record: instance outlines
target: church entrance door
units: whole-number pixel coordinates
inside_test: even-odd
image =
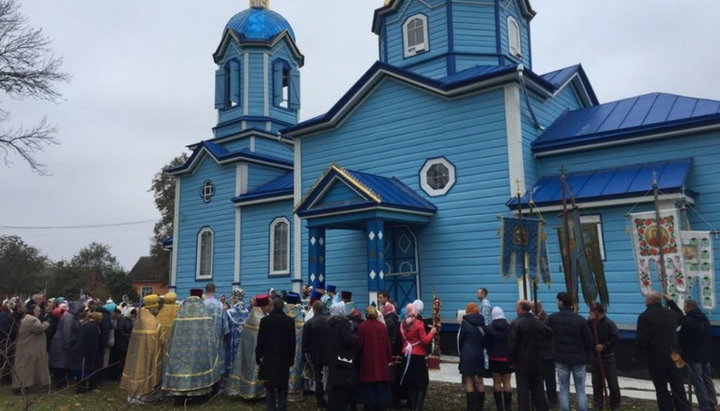
[[[409,226],[392,226],[385,229],[386,238],[384,246],[385,268],[385,281],[389,296],[396,303],[399,311],[409,303],[418,298],[419,291],[418,286],[417,238]]]

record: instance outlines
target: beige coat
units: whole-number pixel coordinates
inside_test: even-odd
[[[50,382],[50,377],[46,344],[46,336],[45,331],[48,327],[48,322],[41,323],[39,319],[33,315],[27,314],[21,321],[16,347],[14,369],[12,382],[13,388],[29,388],[35,385],[48,385]]]

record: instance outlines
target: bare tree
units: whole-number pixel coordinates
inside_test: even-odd
[[[54,55],[50,47],[51,40],[43,34],[42,29],[29,26],[26,19],[19,11],[19,6],[15,0],[0,0],[0,88],[9,96],[20,98],[30,98],[56,101],[61,96],[54,86],[57,82],[68,81],[69,75],[60,71],[62,59]],[[10,113],[0,107],[0,152],[6,165],[10,164],[9,155],[17,155],[26,161],[32,170],[42,175],[46,173],[45,166],[36,159],[35,155],[49,145],[58,144],[56,137],[57,129],[44,118],[36,125],[31,127],[17,126],[9,126]]]

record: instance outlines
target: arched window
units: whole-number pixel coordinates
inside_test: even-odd
[[[407,19],[403,26],[404,57],[409,57],[429,50],[427,17],[422,14],[418,14]]]
[[[514,56],[519,57],[522,55],[520,27],[516,20],[511,16],[507,18],[508,34],[508,41],[509,53]]]
[[[204,227],[198,234],[197,241],[197,254],[196,259],[197,263],[196,270],[196,279],[211,279],[212,277],[213,258],[214,238],[214,234],[212,229],[208,227]]]
[[[290,255],[290,224],[288,218],[280,217],[273,220],[270,226],[270,251],[269,255],[270,259],[270,275],[286,275],[290,273],[289,267]]]

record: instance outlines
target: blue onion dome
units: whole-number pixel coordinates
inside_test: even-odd
[[[289,23],[279,14],[265,7],[251,7],[233,16],[225,27],[235,31],[242,39],[268,41],[273,39],[284,31],[287,30],[291,38],[295,41],[295,35]]]

